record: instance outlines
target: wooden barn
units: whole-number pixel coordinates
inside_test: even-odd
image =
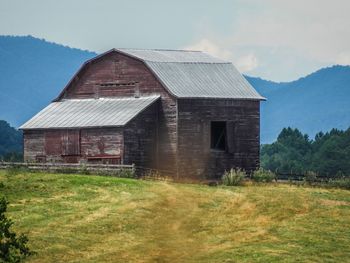
[[[112,49],[84,63],[55,100],[21,127],[24,133],[24,161],[39,162],[133,164],[140,167],[153,168],[166,171],[178,177],[214,178],[233,167],[239,167],[249,171],[259,167],[260,100],[264,100],[235,68],[231,63],[213,57],[205,53],[196,51],[166,50]]]

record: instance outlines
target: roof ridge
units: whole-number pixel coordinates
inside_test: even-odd
[[[149,51],[174,51],[189,52],[193,52],[206,53],[205,51],[197,50],[180,49],[172,49],[164,48],[166,49],[158,48],[127,48],[113,48],[116,50],[132,50]]]
[[[143,59],[145,62],[158,63],[164,63],[168,64],[172,63],[177,64],[175,63],[182,64],[232,64],[233,66],[233,63],[228,61],[224,61],[224,60],[221,62],[217,61],[219,62],[187,62],[171,61],[155,61],[151,60]]]
[[[82,99],[76,98],[71,98],[73,99],[66,98],[56,102],[74,101],[90,101],[107,100],[138,100],[155,98],[159,98],[161,96],[157,94],[153,94],[155,95],[144,96],[136,97],[127,96],[129,97],[108,97],[90,98],[86,98]]]

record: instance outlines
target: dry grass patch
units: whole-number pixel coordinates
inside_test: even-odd
[[[350,258],[350,192],[343,190],[312,188],[272,184],[237,187],[211,187],[127,179],[72,175],[20,174],[12,176],[6,176],[0,171],[0,181],[6,185],[0,190],[7,195],[11,204],[9,215],[16,223],[17,230],[28,233],[31,247],[38,253],[27,262],[278,262],[282,261],[287,262],[344,262]]]

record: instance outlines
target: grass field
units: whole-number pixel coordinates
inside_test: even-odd
[[[30,240],[29,245],[37,254],[29,258],[27,262],[350,262],[350,191],[333,189],[311,188],[277,184],[261,185],[250,185],[242,187],[213,187],[91,176],[33,173],[8,174],[4,171],[0,171],[0,181],[5,185],[0,188],[1,195],[6,195],[10,203],[8,216],[15,221],[15,231],[26,233]]]

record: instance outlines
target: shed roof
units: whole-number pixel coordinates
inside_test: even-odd
[[[45,129],[49,128],[53,129],[68,128],[112,127],[123,126],[125,125],[136,116],[153,103],[159,99],[159,96],[149,96],[151,97],[133,98],[110,98],[88,99],[69,99],[51,103],[45,108],[24,124],[19,128],[24,130],[29,129]]]
[[[136,58],[144,62],[163,84],[167,88],[170,93],[179,98],[218,98],[241,99],[264,100],[265,98],[260,95],[237,70],[231,62],[222,60],[200,51],[174,50],[156,50],[134,49],[112,49],[114,50]]]

